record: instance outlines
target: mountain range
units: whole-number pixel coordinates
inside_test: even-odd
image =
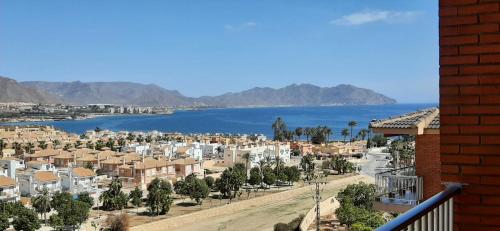
[[[276,89],[267,87],[263,88],[258,87],[240,92],[223,94],[218,96],[187,97],[174,90],[168,90],[153,84],[145,84],[126,82],[49,82],[39,81],[17,82],[11,78],[0,77],[0,92],[0,102],[62,103],[79,105],[96,103],[149,106],[201,106],[234,107],[283,106],[311,106],[334,105],[367,105],[390,104],[396,103],[395,100],[371,90],[344,84],[333,87],[320,87],[309,84],[295,84]]]

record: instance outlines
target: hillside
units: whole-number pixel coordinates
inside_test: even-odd
[[[13,102],[36,103],[56,103],[61,101],[58,98],[52,95],[40,90],[36,88],[25,86],[20,84],[15,80],[8,78],[0,76],[0,102]]]

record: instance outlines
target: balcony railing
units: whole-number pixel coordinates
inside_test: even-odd
[[[378,196],[377,201],[383,203],[410,206],[414,206],[418,204],[423,197],[423,181],[421,177],[415,175],[415,170],[413,166],[408,167],[377,173],[375,176],[375,183]]]
[[[417,206],[406,212],[400,215],[393,220],[378,228],[377,231],[389,231],[406,230],[410,231],[419,230],[434,231],[449,230],[453,230],[453,197],[461,193],[462,186],[458,184],[449,184],[445,190],[437,194],[431,198],[421,203]]]

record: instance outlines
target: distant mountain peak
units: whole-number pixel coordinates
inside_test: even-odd
[[[167,90],[155,84],[146,84],[127,82],[52,82],[34,81],[17,83],[14,79],[0,78],[0,87],[8,90],[0,93],[0,101],[5,102],[11,100],[25,100],[44,103],[61,102],[72,104],[81,104],[104,103],[123,105],[162,106],[190,106],[199,105],[223,107],[281,106],[310,106],[333,105],[359,105],[392,104],[397,102],[395,100],[371,90],[357,87],[349,84],[342,84],[332,87],[320,87],[309,83],[293,84],[279,88],[257,87],[239,92],[231,92],[216,96],[206,96],[195,98],[183,96],[178,90]],[[32,98],[26,91],[30,91],[37,96]]]

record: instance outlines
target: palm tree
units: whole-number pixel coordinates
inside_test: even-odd
[[[283,141],[285,134],[286,130],[287,132],[287,127],[285,123],[281,117],[278,117],[274,123],[273,122],[272,127],[274,131],[274,140]]]
[[[54,140],[52,143],[53,148],[56,149],[60,144],[61,146],[61,142],[58,140]]]
[[[302,134],[303,136],[304,131],[302,127],[297,127],[295,130],[295,134],[298,138],[300,141]]]
[[[344,143],[346,142],[346,138],[350,135],[349,129],[345,128],[343,130],[342,128],[341,135],[342,135],[344,139],[343,141]]]
[[[361,129],[358,134],[358,136],[362,139],[360,140],[365,140],[366,136],[367,136],[369,131],[367,130],[369,129]]]
[[[244,153],[242,157],[245,161],[245,176],[247,176],[248,172],[248,167],[251,157],[249,152],[245,153]],[[248,178],[246,177],[245,177],[246,179]]]
[[[355,121],[350,121],[349,120],[348,125],[350,128],[350,140],[352,140],[353,130],[354,127],[357,126],[357,122]]]
[[[47,141],[39,141],[38,147],[42,149],[47,149],[47,145],[48,146],[46,142]]]
[[[17,142],[13,142],[12,146],[15,150],[16,154],[21,154],[22,149],[22,145],[21,144]]]
[[[308,127],[304,129],[304,134],[306,135],[306,139],[308,143],[309,141],[309,137],[311,134],[311,128]]]
[[[33,143],[30,142],[26,144],[24,148],[26,153],[32,154],[32,151],[33,153],[35,147]]]
[[[36,209],[36,211],[42,214],[44,218],[44,223],[46,223],[46,213],[49,212],[50,212],[51,208],[51,197],[50,197],[48,189],[44,187],[41,194],[38,196],[33,198],[33,202],[32,200],[33,205]]]
[[[333,132],[331,128],[327,127],[325,127],[326,138],[327,144],[330,140],[330,136]]]
[[[6,146],[7,145],[4,140],[5,139],[0,139],[0,155],[3,155],[3,150]]]

